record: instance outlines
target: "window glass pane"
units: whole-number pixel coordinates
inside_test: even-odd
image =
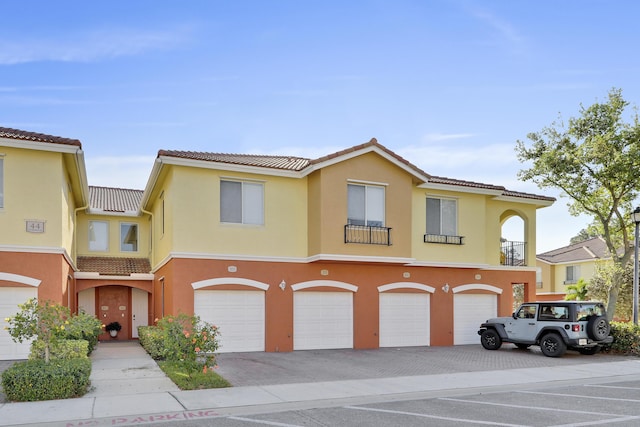
[[[4,159],[0,158],[0,208],[4,208],[4,182],[3,175],[4,177],[3,170],[3,163]]]
[[[440,210],[440,199],[431,198],[427,198],[426,205],[426,234],[433,234],[437,235],[441,234],[440,223],[440,219],[441,215]]]
[[[220,186],[220,218],[221,222],[240,223],[242,222],[242,182],[226,181],[221,181]]]
[[[264,216],[263,212],[264,206],[264,198],[263,185],[255,183],[243,183],[243,207],[243,223],[248,224],[264,224],[263,220]]]
[[[384,214],[385,192],[383,187],[378,187],[368,186],[366,189],[366,205],[367,225],[372,226],[380,227],[384,226]]]
[[[361,185],[356,185],[348,184],[348,224],[359,225],[365,225],[365,187]]]
[[[99,221],[89,221],[89,251],[108,251],[108,223]]]
[[[127,224],[123,223],[121,226],[121,251],[131,252],[138,250],[138,229],[137,224]]]
[[[453,236],[457,235],[456,224],[456,201],[449,199],[441,199],[441,219],[442,235],[449,235]]]

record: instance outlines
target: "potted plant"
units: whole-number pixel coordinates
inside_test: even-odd
[[[116,337],[118,333],[118,331],[120,331],[122,327],[120,323],[116,321],[110,323],[105,326],[105,330],[108,331],[111,337]]]

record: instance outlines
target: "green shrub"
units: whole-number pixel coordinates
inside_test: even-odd
[[[217,326],[208,323],[203,321],[196,315],[179,314],[178,316],[166,316],[158,321],[158,327],[162,330],[163,336],[163,359],[176,361],[187,360],[195,361],[197,357],[203,359],[203,364],[207,366],[215,366],[215,357],[214,353],[218,350],[220,332]]]
[[[611,351],[632,355],[640,355],[640,326],[625,322],[611,322],[611,335],[613,336],[614,340],[611,346]]]
[[[76,358],[67,360],[53,360],[47,363],[43,360],[30,360],[16,363],[2,373],[2,385],[4,393],[9,401],[34,401],[71,398],[84,395],[87,391],[90,383],[89,378],[91,371],[91,361],[87,358]]]
[[[156,326],[139,326],[138,329],[139,342],[151,357],[156,360],[163,358],[164,348],[164,339],[162,330]]]
[[[176,385],[182,390],[192,390],[231,387],[231,385],[227,380],[217,374],[214,370],[204,366],[196,361],[186,360],[181,361],[163,361],[159,362],[159,366]]]
[[[102,322],[93,315],[82,312],[69,318],[62,335],[63,338],[78,340],[86,340],[88,343],[87,355],[91,354],[98,342],[98,337],[102,332]]]
[[[51,344],[50,351],[50,356],[51,360],[58,359],[87,358],[89,344],[87,340],[65,339],[60,339]],[[45,351],[46,345],[44,341],[40,340],[36,340],[31,345],[31,349],[29,359],[33,360],[38,359],[45,359]]]

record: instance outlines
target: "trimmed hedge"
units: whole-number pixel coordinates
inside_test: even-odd
[[[160,360],[164,358],[165,348],[163,331],[156,326],[138,326],[138,332],[139,342],[141,345],[154,360]]]
[[[609,350],[619,353],[640,356],[640,326],[625,322],[611,322],[611,335],[613,336],[614,340]]]
[[[51,347],[50,352],[50,360],[60,359],[87,358],[89,353],[89,342],[86,340],[64,339],[56,341]],[[39,359],[45,359],[45,343],[41,340],[36,340],[31,345],[31,349],[29,357],[30,360]]]
[[[65,360],[52,360],[49,364],[42,360],[30,360],[16,363],[2,373],[2,385],[4,393],[9,401],[34,401],[71,398],[83,396],[88,390],[90,382],[89,378],[91,371],[91,361],[87,357]]]

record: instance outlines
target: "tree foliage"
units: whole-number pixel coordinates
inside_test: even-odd
[[[606,243],[615,265],[623,269],[629,262],[632,255],[633,223],[630,216],[632,205],[640,190],[640,131],[640,123],[637,112],[630,115],[630,123],[626,122],[624,115],[629,103],[623,99],[621,90],[613,88],[609,93],[607,102],[594,104],[587,108],[581,105],[579,117],[569,119],[566,126],[561,118],[550,126],[527,135],[531,145],[517,140],[516,152],[520,161],[530,166],[521,170],[518,175],[521,180],[534,182],[541,188],[555,188],[562,191],[562,195],[569,198],[569,212],[574,215],[586,214],[593,219],[592,225],[599,230]],[[613,317],[621,284],[619,275],[614,275],[606,300],[608,318]]]
[[[620,320],[629,320],[632,316],[633,292],[633,263],[628,263],[626,266],[622,267],[609,263],[601,263],[596,266],[595,274],[588,283],[587,288],[590,298],[596,300],[606,300],[612,283],[617,280],[620,284],[620,287],[614,317]]]
[[[567,285],[566,290],[565,300],[572,301],[584,301],[588,300],[588,283],[581,278],[575,284]]]

